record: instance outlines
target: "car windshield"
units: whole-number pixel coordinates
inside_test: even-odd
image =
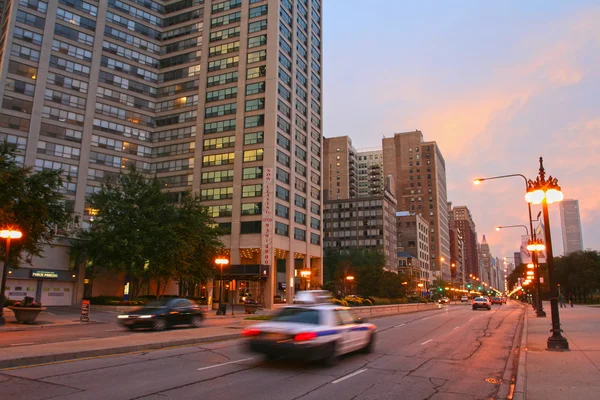
[[[144,305],[144,308],[165,308],[171,299],[157,299],[159,300],[154,300]]]
[[[320,321],[319,316],[319,311],[314,309],[300,308],[286,308],[272,319],[272,321],[302,323],[319,325]]]

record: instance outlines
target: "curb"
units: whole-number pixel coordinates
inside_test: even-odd
[[[234,334],[228,334],[199,338],[176,340],[166,342],[150,343],[138,345],[129,345],[106,348],[106,349],[87,350],[74,353],[70,352],[61,353],[43,356],[34,356],[24,357],[6,360],[0,360],[0,370],[33,365],[54,363],[72,360],[131,353],[147,350],[167,349],[169,348],[217,341],[237,339],[241,337],[239,332]]]
[[[0,327],[0,332],[28,331],[33,330],[45,328],[55,328],[71,326],[79,326],[101,324],[107,324],[107,322],[99,321],[93,321],[85,322],[75,321],[70,323],[48,324],[12,324],[9,326]]]
[[[527,352],[527,344],[528,322],[528,310],[526,310],[524,322],[523,330],[519,352],[519,357],[516,377],[515,390],[512,399],[515,400],[526,400],[526,382],[527,374],[526,370]]]

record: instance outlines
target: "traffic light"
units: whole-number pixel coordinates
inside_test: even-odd
[[[441,292],[443,291],[443,288],[440,287],[438,290]]]
[[[471,284],[467,284],[467,288],[470,289],[471,288]]]
[[[481,286],[478,286],[478,290],[481,290],[482,289]]]

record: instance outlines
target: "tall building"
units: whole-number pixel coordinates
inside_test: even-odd
[[[324,247],[342,250],[361,249],[382,251],[387,259],[385,269],[393,272],[397,272],[397,244],[396,221],[396,200],[390,191],[385,190],[383,196],[347,199],[325,200],[324,221],[325,226],[324,233]]]
[[[384,188],[383,159],[382,149],[360,149],[357,151],[358,169],[358,173],[357,177],[358,183],[358,197],[364,197],[379,196],[383,194]]]
[[[464,272],[467,277],[470,274],[477,276],[479,276],[479,265],[476,227],[469,208],[465,206],[454,206],[449,209],[449,217],[453,222],[455,227],[459,229],[462,235],[464,244],[464,258],[463,262],[464,266]]]
[[[559,205],[561,220],[563,247],[564,254],[567,255],[574,252],[583,251],[584,247],[583,244],[582,229],[579,208],[579,201],[572,199],[564,199]]]
[[[426,289],[433,282],[429,260],[429,221],[420,214],[412,214],[408,212],[396,212],[397,229],[398,263],[398,268],[408,273],[414,281],[418,281],[424,284],[423,288]]]
[[[493,264],[489,245],[484,234],[482,241],[478,246],[479,250],[479,271],[476,276],[480,277],[480,281],[488,284],[492,284],[493,276],[493,272],[492,268]]]
[[[383,138],[384,176],[392,175],[395,181],[395,191],[398,204],[398,211],[408,211],[423,215],[429,222],[429,238],[430,260],[431,269],[443,279],[447,281],[451,280],[449,232],[447,209],[446,172],[445,161],[436,142],[425,142],[420,131],[403,133],[397,133],[391,138]]]
[[[91,213],[84,197],[98,190],[103,179],[116,176],[128,166],[158,177],[175,202],[188,191],[198,192],[220,226],[230,232],[223,239],[231,260],[228,279],[258,278],[260,266],[267,266],[268,278],[263,288],[265,303],[270,308],[276,286],[276,265],[285,270],[285,284],[292,288],[296,268],[310,268],[315,282],[322,280],[321,168],[322,162],[322,83],[321,2],[317,0],[189,0],[171,1],[149,0],[60,0],[56,1],[22,0],[6,3],[0,51],[0,139],[14,144],[22,153],[21,161],[38,169],[60,169],[72,180],[64,186],[69,208],[87,224]],[[286,291],[287,302],[293,301],[292,289]],[[233,271],[253,271],[250,275]]]
[[[514,258],[514,267],[520,266],[522,264],[521,253],[519,252],[514,252],[513,258]],[[509,273],[511,272],[513,271],[509,271]]]
[[[327,191],[327,198],[324,200],[345,199],[353,198],[357,196],[357,156],[351,140],[348,136],[340,136],[342,137],[324,138],[323,143],[324,154],[323,159],[323,167],[324,187]]]

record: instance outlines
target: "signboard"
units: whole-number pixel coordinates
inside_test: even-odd
[[[531,251],[527,250],[527,245],[530,237],[526,235],[522,235],[521,238],[520,255],[521,253],[521,262],[524,264],[528,264],[533,263]],[[546,263],[546,252],[541,250],[538,254],[538,264],[542,264]],[[539,233],[541,236],[536,235],[537,239],[544,241],[543,230]]]
[[[263,178],[263,201],[262,224],[261,228],[262,236],[261,259],[261,264],[272,266],[273,262],[273,256],[274,252],[273,247],[274,221],[274,168],[265,168]]]
[[[59,277],[58,272],[54,271],[36,270],[31,270],[31,278],[37,278],[52,279],[56,279]]]
[[[88,300],[82,300],[81,310],[80,321],[83,322],[89,322],[90,312],[90,301]]]

